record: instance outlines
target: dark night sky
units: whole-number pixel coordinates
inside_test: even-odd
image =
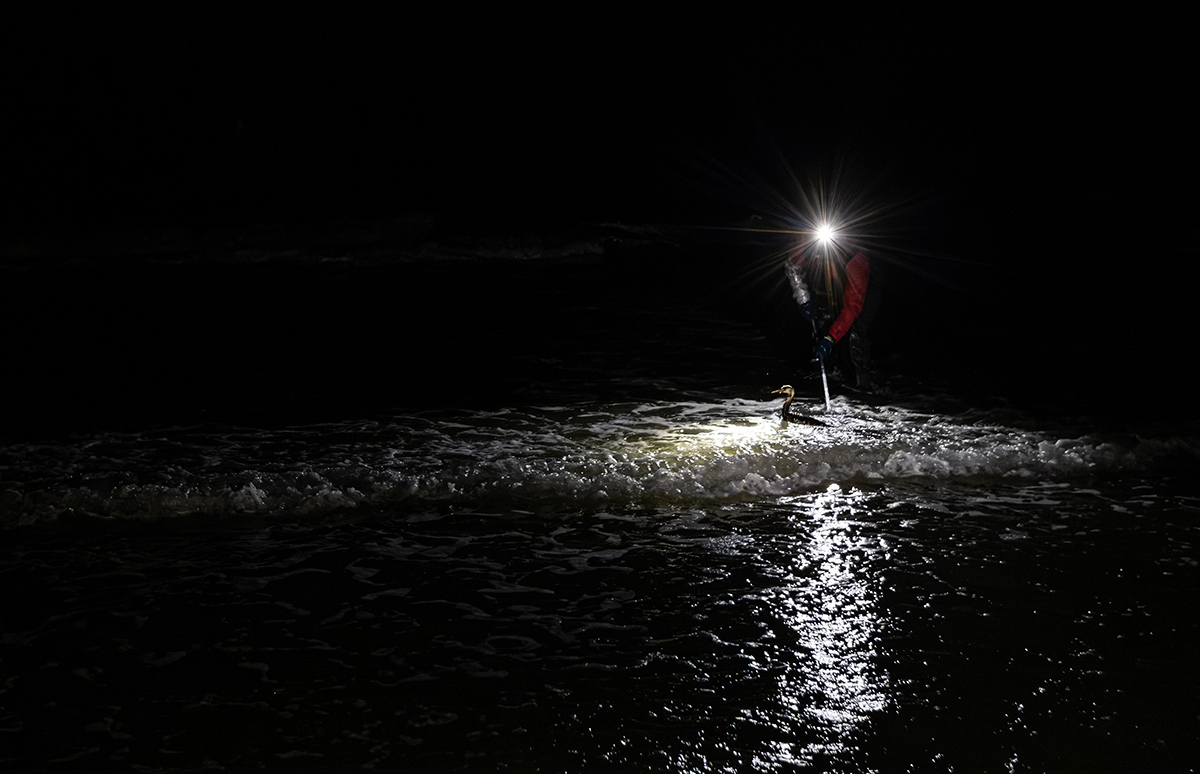
[[[391,207],[505,209],[537,215],[656,217],[666,205],[686,206],[688,174],[698,152],[738,165],[770,165],[767,137],[797,169],[808,172],[835,154],[864,167],[885,168],[903,187],[925,186],[1045,215],[1068,206],[1134,201],[1149,186],[1154,200],[1187,159],[1172,157],[1184,140],[1182,117],[1195,83],[1174,43],[1160,33],[1171,21],[981,17],[921,19],[820,19],[800,11],[779,15],[649,13],[610,15],[576,9],[566,14],[410,12],[297,16],[190,14],[33,20],[12,28],[5,79],[16,89],[7,121],[10,185],[19,184],[24,217],[51,223],[66,217],[161,218],[287,217]]]
[[[757,207],[745,191],[705,189],[700,183],[712,163],[778,181],[783,159],[802,176],[823,173],[836,160],[883,184],[882,196],[918,197],[906,246],[982,266],[980,286],[1002,273],[994,302],[1013,318],[1013,338],[1056,336],[1055,326],[1086,311],[1112,329],[1111,308],[1134,341],[1178,335],[1185,313],[1178,277],[1195,256],[1194,185],[1196,155],[1185,119],[1198,86],[1176,18],[989,13],[876,16],[860,12],[833,17],[804,6],[782,13],[647,11],[617,14],[574,7],[563,13],[405,10],[327,14],[166,12],[158,15],[14,18],[6,31],[5,186],[13,205],[4,221],[7,239],[38,233],[177,224],[192,226],[380,215],[413,208],[492,225],[614,220],[649,221],[744,217]],[[1019,287],[1030,292],[1005,309],[1004,297]]]

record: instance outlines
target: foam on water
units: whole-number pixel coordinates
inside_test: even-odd
[[[775,405],[738,397],[710,401],[586,403],[488,411],[431,412],[376,421],[359,421],[270,430],[211,427],[178,428],[135,434],[105,434],[61,444],[15,445],[0,450],[5,486],[0,511],[5,526],[50,521],[66,513],[124,519],[150,519],[184,515],[256,514],[308,518],[377,507],[415,513],[449,504],[559,505],[699,503],[788,496],[842,481],[866,484],[903,479],[966,480],[989,477],[1041,480],[1071,478],[1147,468],[1169,453],[1197,456],[1196,442],[1181,438],[1147,439],[1134,436],[1056,435],[1047,431],[1015,427],[983,412],[954,416],[897,405],[867,406],[837,398],[823,428],[780,423]]]

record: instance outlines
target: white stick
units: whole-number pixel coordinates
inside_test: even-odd
[[[824,391],[826,411],[828,412],[831,410],[829,392],[823,355],[818,354]],[[818,340],[818,334],[816,322],[812,320],[814,341]]]
[[[826,410],[828,413],[831,409],[829,392],[823,355],[819,358],[820,362],[822,381],[824,392]]]

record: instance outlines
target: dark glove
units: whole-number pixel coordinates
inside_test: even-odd
[[[811,301],[807,301],[804,303],[799,305],[800,312],[806,321],[812,324],[814,311],[813,306]]]
[[[835,343],[834,339],[827,334],[819,340],[813,348],[813,360],[823,359],[831,353]]]

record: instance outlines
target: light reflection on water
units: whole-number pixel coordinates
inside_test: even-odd
[[[787,666],[778,680],[778,702],[792,721],[805,727],[804,737],[816,738],[803,744],[776,743],[776,763],[811,765],[817,755],[831,756],[851,745],[872,716],[887,706],[888,676],[878,665],[877,642],[885,626],[878,605],[878,590],[863,551],[869,541],[854,532],[849,517],[861,509],[865,494],[834,485],[798,505],[796,545],[806,570],[788,584],[753,595],[768,605],[770,614],[780,618],[797,633],[797,647],[804,651],[804,657],[785,660]]]
[[[740,730],[725,743],[698,738],[689,755],[678,757],[670,771],[716,771],[738,760],[731,770],[786,771],[834,765],[856,766],[873,718],[890,706],[891,681],[879,645],[889,623],[880,598],[881,540],[858,519],[869,511],[871,494],[831,483],[824,491],[785,499],[765,522],[760,518],[751,529],[738,528],[736,521],[721,527],[700,510],[683,520],[689,529],[733,529],[696,543],[712,555],[703,563],[722,570],[723,578],[714,578],[714,584],[733,584],[730,595],[703,606],[702,625],[709,626],[721,608],[750,622],[758,633],[740,640],[739,653],[751,662],[739,668],[719,650],[692,658],[696,670],[719,694],[733,687],[730,709]],[[701,730],[717,720],[699,707]],[[753,507],[734,511],[750,518]],[[760,580],[745,587],[745,574]],[[715,637],[716,646],[733,644]]]
[[[427,520],[268,529],[192,538],[155,530],[88,542],[52,536],[6,555],[6,567],[27,579],[24,599],[35,608],[62,610],[61,618],[41,625],[33,612],[9,611],[0,651],[22,675],[0,698],[14,719],[84,673],[91,692],[55,695],[65,720],[53,749],[161,770],[196,770],[207,759],[230,762],[251,742],[270,760],[300,753],[329,764],[397,764],[414,771],[487,770],[501,760],[513,770],[764,771],[919,771],[942,755],[957,763],[934,770],[999,770],[1019,752],[1024,770],[1060,771],[1043,742],[1068,721],[1073,735],[1058,744],[1076,756],[1111,732],[1130,750],[1145,749],[1141,721],[1162,716],[1158,697],[1186,693],[1170,649],[1183,653],[1188,634],[1179,603],[1194,588],[1190,526],[1196,507],[1135,489],[1118,501],[1094,492],[1035,486],[996,490],[829,486],[822,491],[762,502],[703,507],[542,513],[465,511]],[[1125,511],[1154,500],[1179,519],[1130,521]],[[197,707],[228,724],[220,740],[192,721]],[[1129,669],[1137,669],[1137,692],[1124,693]],[[1156,738],[1185,739],[1182,722]],[[42,755],[41,737],[27,736],[30,753]],[[105,717],[116,717],[110,734],[94,730]],[[162,735],[172,736],[171,755],[160,752]],[[1148,549],[1173,545],[1170,557]]]

